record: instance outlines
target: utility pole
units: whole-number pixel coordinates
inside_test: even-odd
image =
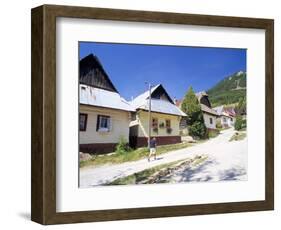
[[[148,148],[150,144],[151,134],[151,121],[152,123],[151,118],[151,84],[147,82],[145,83],[148,84],[149,92],[149,122],[148,127],[149,125],[148,134]]]

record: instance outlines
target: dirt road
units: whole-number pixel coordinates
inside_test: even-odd
[[[247,138],[240,141],[235,141],[229,142],[229,140],[234,133],[234,129],[229,129],[221,132],[220,135],[203,143],[187,148],[174,151],[158,156],[157,160],[149,162],[145,159],[140,160],[133,162],[129,162],[116,165],[107,165],[83,168],[80,171],[80,187],[83,188],[91,187],[108,183],[116,179],[127,176],[158,165],[163,164],[204,154],[208,156],[207,161],[195,170],[193,172],[187,171],[177,172],[171,179],[176,182],[199,181],[239,180],[246,179],[247,165]]]

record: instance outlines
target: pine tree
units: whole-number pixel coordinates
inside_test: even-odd
[[[206,137],[207,130],[205,125],[204,122],[203,114],[201,108],[201,107],[195,94],[192,87],[190,87],[187,92],[183,100],[181,107],[182,111],[186,113],[187,115],[187,122],[190,135],[197,137],[202,138]]]

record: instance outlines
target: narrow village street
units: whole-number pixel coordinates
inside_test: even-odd
[[[182,170],[175,172],[171,179],[175,182],[204,181],[242,180],[247,180],[247,137],[240,141],[236,141],[228,142],[235,132],[234,129],[228,129],[220,132],[222,133],[215,138],[214,138],[202,143],[197,144],[191,147],[174,151],[164,154],[158,156],[156,160],[149,162],[145,159],[139,160],[134,162],[130,162],[114,165],[109,165],[81,168],[80,171],[80,187],[83,188],[91,187],[108,183],[112,181],[152,167],[180,160],[194,157],[197,155],[204,155],[208,156],[207,160],[195,169]]]

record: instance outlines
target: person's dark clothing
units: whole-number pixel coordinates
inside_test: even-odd
[[[156,140],[155,139],[151,139],[150,142],[150,148],[156,148]]]

